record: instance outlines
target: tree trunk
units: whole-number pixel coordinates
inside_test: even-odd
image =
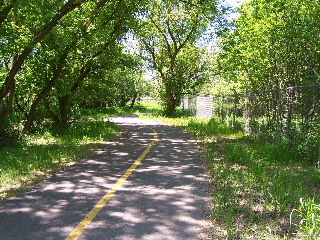
[[[9,5],[3,8],[4,9],[0,11],[0,28],[7,17],[9,13],[14,6],[14,4],[16,1],[16,0],[14,1]]]
[[[60,114],[60,124],[61,128],[66,128],[68,124],[69,117],[68,117],[70,109],[70,100],[71,94],[69,93],[58,97]],[[70,92],[75,92],[81,85],[81,84],[91,71],[93,69],[89,68],[86,69],[86,66],[83,66],[80,70],[80,74],[77,80],[74,84],[70,90]]]
[[[39,105],[52,89],[60,76],[62,70],[67,57],[69,52],[69,48],[66,48],[61,56],[57,66],[50,81],[48,82],[47,86],[37,97],[34,101],[32,105],[26,122],[23,131],[22,129],[22,134],[24,134],[28,131],[29,131],[31,127],[36,116],[36,112]]]
[[[45,101],[45,105],[46,109],[51,116],[55,123],[58,124],[60,123],[60,119],[58,115],[51,109],[48,101]]]
[[[10,116],[9,115],[13,105],[14,95],[16,86],[16,82],[14,77],[8,93],[8,100],[4,108],[0,114],[1,116],[6,118]],[[12,65],[14,65],[17,60],[17,55],[14,55],[12,59]]]
[[[131,109],[134,108],[135,103],[138,96],[137,92],[136,94],[135,92],[133,99],[132,99],[130,107]]]
[[[168,93],[166,99],[165,113],[166,117],[173,117],[176,109],[178,98],[176,94],[172,93]]]
[[[22,134],[24,134],[28,131],[29,131],[31,127],[33,124],[33,122],[36,117],[37,108],[42,101],[52,89],[55,83],[56,82],[52,80],[54,79],[51,79],[48,84],[46,88],[42,91],[34,101],[29,112],[27,120],[22,131]]]
[[[60,124],[61,128],[65,129],[68,125],[68,121],[69,105],[70,94],[67,94],[63,96],[58,98],[59,100],[60,119]]]
[[[2,116],[0,117],[8,118],[13,106],[14,97],[15,91],[16,86],[15,79],[14,79],[13,83],[10,89],[9,90],[7,103],[6,104],[0,115]]]

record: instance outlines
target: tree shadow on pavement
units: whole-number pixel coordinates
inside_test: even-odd
[[[109,144],[106,149],[88,157],[82,161],[38,184],[21,194],[5,201],[0,204],[0,229],[1,239],[62,239],[67,237],[77,225],[95,205],[140,156],[154,138],[154,132],[145,126],[153,128],[158,132],[160,138],[142,162],[78,239],[197,239],[200,233],[199,226],[206,216],[208,177],[199,153],[196,148],[187,142],[189,135],[178,129],[147,122],[139,119],[134,116],[130,115],[120,118],[109,119],[123,128],[123,134],[114,142]]]

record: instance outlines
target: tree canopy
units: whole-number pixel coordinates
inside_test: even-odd
[[[261,0],[253,0],[244,2],[239,9],[239,15],[229,30],[223,32],[220,42],[221,50],[218,55],[218,62],[221,74],[230,79],[242,82],[244,86],[254,89],[259,89],[260,87],[269,88],[295,86],[312,84],[319,80],[319,35],[320,25],[318,20],[320,16],[319,2],[310,0],[277,0],[273,1]]]

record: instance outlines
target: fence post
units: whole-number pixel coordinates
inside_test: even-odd
[[[216,100],[214,96],[212,96],[212,115],[214,118],[215,114],[215,108]]]
[[[220,117],[220,122],[223,123],[224,123],[224,98],[226,97],[222,96],[220,98],[220,104],[219,111],[220,109],[219,113]]]
[[[289,145],[291,151],[292,150],[294,146],[293,136],[291,127],[292,123],[292,112],[293,106],[294,88],[292,87],[288,87],[286,93],[286,106],[284,118],[285,122],[285,128],[286,136],[289,141]]]
[[[280,87],[277,92],[278,92],[276,100],[276,119],[277,123],[276,124],[275,143],[278,144],[279,144],[281,137],[281,132],[282,126],[281,122],[282,120],[281,116],[282,110],[282,95]]]
[[[245,133],[246,133],[250,134],[252,131],[250,121],[251,123],[250,118],[250,95],[248,92],[245,96],[245,97],[244,113],[243,114],[245,123],[244,128]]]
[[[233,111],[232,128],[235,128],[236,126],[237,110],[238,105],[239,101],[239,98],[237,93],[236,90],[233,89],[234,95],[233,102],[234,106]]]
[[[184,111],[185,109],[186,111],[187,107],[185,103],[186,98],[184,97],[185,98],[181,98],[180,106]]]
[[[317,163],[316,164],[317,167],[320,168],[320,147],[319,145],[318,159]]]

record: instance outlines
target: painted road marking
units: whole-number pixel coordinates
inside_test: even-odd
[[[79,237],[89,225],[101,210],[107,203],[112,197],[120,187],[132,173],[146,156],[158,139],[158,135],[157,131],[152,128],[148,127],[147,128],[151,129],[154,133],[154,138],[153,140],[142,154],[134,163],[124,174],[114,185],[101,199],[95,206],[86,216],[77,226],[70,234],[66,239],[67,240],[75,240],[79,238]]]

